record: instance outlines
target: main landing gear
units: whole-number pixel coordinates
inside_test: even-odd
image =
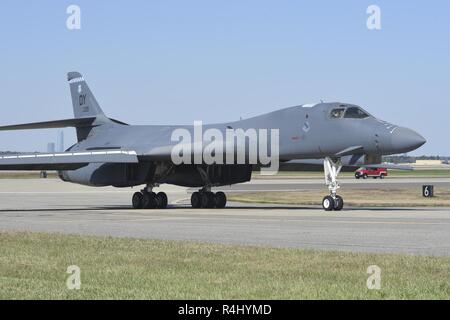
[[[139,192],[134,193],[132,199],[132,204],[134,209],[156,209],[154,208],[162,209],[166,208],[168,203],[168,198],[165,192],[160,192],[156,193],[152,191],[152,186],[148,186]]]
[[[324,197],[322,201],[322,206],[325,211],[331,211],[333,210],[338,211],[343,210],[344,202],[342,197],[336,194],[337,190],[340,186],[337,180],[337,177],[342,167],[341,159],[332,159],[327,156],[324,160],[324,165],[325,181],[330,191],[330,195]]]
[[[225,208],[227,200],[225,193],[221,192],[216,192],[218,193],[211,192],[211,188],[212,184],[209,178],[207,171],[203,168],[201,166],[197,166],[197,170],[199,173],[202,180],[203,180],[204,186],[200,191],[194,192],[191,196],[191,202],[192,208]]]
[[[225,208],[227,200],[225,193],[221,192],[214,193],[204,188],[199,191],[192,193],[191,198],[191,202],[192,208]]]

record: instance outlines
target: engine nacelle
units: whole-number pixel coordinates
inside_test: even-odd
[[[105,186],[126,187],[138,185],[146,183],[146,181],[151,164],[149,163],[128,164],[114,163],[92,163],[77,170],[63,171],[59,171],[58,176],[64,181],[90,186]]]
[[[196,165],[182,165],[176,166],[171,169],[167,164],[146,162],[147,163],[127,164],[114,163],[106,164],[92,163],[80,169],[69,171],[59,171],[58,175],[64,181],[90,186],[104,186],[127,187],[150,183],[166,183],[188,187],[200,187],[205,186],[205,182]],[[252,165],[205,165],[200,167],[206,174],[211,185],[217,186],[228,185],[250,181],[252,170]]]
[[[252,165],[211,165],[207,166],[205,165],[201,167],[207,175],[210,183],[215,186],[219,186],[228,185],[250,181],[252,170]],[[164,178],[163,183],[175,184],[176,185],[188,187],[201,187],[205,185],[204,181],[196,165],[180,165],[175,167],[171,174]]]

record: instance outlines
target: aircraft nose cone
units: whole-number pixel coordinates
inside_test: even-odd
[[[426,143],[426,139],[422,136],[416,132],[408,128],[402,127],[398,127],[392,134],[392,138],[391,140],[393,149],[399,153],[408,152],[416,149]]]

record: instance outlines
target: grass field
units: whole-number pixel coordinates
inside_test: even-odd
[[[343,197],[346,206],[362,207],[366,206],[375,207],[388,207],[392,206],[399,207],[427,207],[450,206],[450,188],[446,187],[435,188],[435,196],[431,198],[422,197],[420,188],[403,188],[387,187],[383,189],[340,189],[338,193]],[[232,201],[250,203],[286,204],[301,205],[321,205],[322,197],[318,195],[317,190],[298,190],[300,191],[264,192],[231,193],[227,195],[228,200]]]
[[[165,241],[21,233],[0,233],[0,299],[450,299],[450,258],[379,254],[367,254],[221,245],[186,242]],[[81,290],[70,290],[66,288],[67,270],[68,265],[78,265],[81,270]],[[381,290],[367,290],[367,269],[371,264],[381,267]]]

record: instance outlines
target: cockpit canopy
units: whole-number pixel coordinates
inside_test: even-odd
[[[369,114],[362,109],[362,108],[355,106],[349,106],[343,105],[336,108],[333,108],[330,113],[330,118],[335,119],[343,118],[360,119],[364,119],[369,117]]]

